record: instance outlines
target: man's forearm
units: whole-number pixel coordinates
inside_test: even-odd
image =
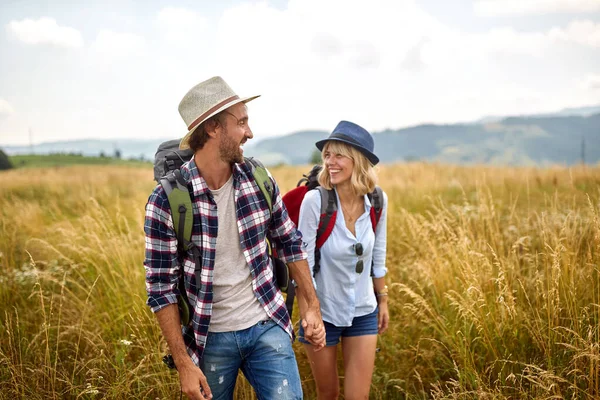
[[[302,320],[302,326],[304,330],[305,339],[314,346],[314,350],[318,351],[326,345],[326,333],[323,322],[320,309],[320,305],[315,291],[307,262],[305,260],[289,264],[292,278],[296,281],[297,285],[296,291],[298,299],[298,304]]]
[[[180,320],[178,308],[175,303],[165,307],[156,313],[159,324],[170,349],[179,375],[182,392],[190,399],[208,399],[212,398],[211,390],[205,376],[199,367],[194,364],[187,352],[180,327]]]
[[[319,307],[319,304],[310,274],[310,270],[306,260],[302,260],[300,261],[287,263],[289,268],[291,277],[295,282],[297,286],[296,289],[296,294],[299,304],[298,304],[301,311],[307,307]]]
[[[175,364],[178,368],[188,365],[188,363],[193,363],[187,352],[181,331],[179,311],[177,305],[178,304],[171,304],[156,312],[156,316],[163,335],[166,340],[174,360]]]

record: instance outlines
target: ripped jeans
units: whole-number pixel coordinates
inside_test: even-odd
[[[302,389],[296,360],[289,335],[278,325],[274,321],[269,320],[260,322],[250,328],[231,332],[209,332],[201,364],[201,368],[207,379],[213,395],[213,400],[233,399],[236,380],[240,369],[254,389],[259,400],[282,399],[302,399]]]

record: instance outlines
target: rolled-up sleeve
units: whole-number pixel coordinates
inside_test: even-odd
[[[307,255],[302,246],[302,235],[297,229],[295,225],[290,218],[284,204],[278,187],[276,183],[269,172],[269,176],[273,184],[272,211],[272,216],[269,228],[269,235],[276,249],[278,258],[286,263],[298,261],[307,259]]]
[[[376,228],[375,237],[375,241],[373,251],[373,276],[376,278],[380,278],[385,276],[387,272],[386,261],[387,230],[387,214],[388,198],[385,192],[383,194],[383,207],[381,216]]]
[[[177,303],[178,292],[177,287],[179,264],[177,258],[177,241],[174,229],[168,199],[163,189],[159,184],[150,196],[146,205],[144,226],[145,236],[145,258],[144,262],[146,287],[148,297],[147,302],[154,313],[170,304]]]
[[[299,214],[299,219],[298,228],[302,234],[303,244],[308,256],[307,260],[309,265],[311,277],[313,278],[313,285],[317,288],[316,280],[314,278],[314,258],[316,242],[316,235],[320,219],[321,197],[318,190],[312,190],[307,192],[302,202]]]

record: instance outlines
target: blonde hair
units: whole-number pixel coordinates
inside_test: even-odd
[[[325,152],[337,154],[353,159],[354,165],[350,180],[351,186],[355,195],[360,196],[373,192],[377,182],[377,174],[373,165],[363,154],[354,147],[343,142],[337,141],[328,141],[323,148],[321,155],[323,160]],[[318,181],[320,185],[329,190],[332,188],[330,175],[324,164],[318,176]]]

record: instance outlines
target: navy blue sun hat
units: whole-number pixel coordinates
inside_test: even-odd
[[[321,152],[328,141],[339,141],[351,145],[363,154],[374,166],[379,162],[379,158],[373,153],[374,149],[374,141],[371,134],[366,130],[357,124],[347,121],[340,121],[327,139],[316,142],[316,146]]]

